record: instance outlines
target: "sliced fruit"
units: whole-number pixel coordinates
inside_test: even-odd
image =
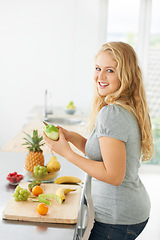
[[[28,183],[28,188],[31,192],[33,187],[38,185],[39,187],[41,185],[41,181],[39,180],[36,180],[32,181],[29,185]]]
[[[49,200],[55,199],[56,200],[60,203],[62,203],[61,197],[57,195],[50,193],[48,194],[40,194],[38,197],[39,202],[46,203],[44,204],[50,205],[51,203]]]
[[[47,205],[50,205],[51,203],[51,202],[47,200],[47,196],[44,194],[40,194],[38,197],[39,202],[44,203]]]

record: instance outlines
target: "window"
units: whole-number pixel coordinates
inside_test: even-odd
[[[124,0],[109,0],[108,7],[108,12],[107,41],[124,41],[128,43],[134,47],[137,51],[141,66],[144,76],[144,82],[146,89],[148,103],[150,110],[151,119],[153,128],[153,134],[155,146],[155,153],[153,159],[146,163],[155,164],[160,164],[160,96],[159,98],[160,92],[160,13],[160,0],[147,0],[149,1],[141,0],[130,1]]]
[[[152,0],[152,8],[151,27],[150,38],[149,51],[148,72],[148,77],[147,92],[148,102],[150,110],[151,117],[153,129],[153,133],[155,149],[155,153],[153,159],[149,162],[155,164],[160,164],[160,97],[159,99],[160,91],[160,13],[159,15],[160,9],[160,1],[158,0]]]
[[[128,43],[133,46],[137,46],[138,25],[139,15],[139,10],[140,0],[136,0],[132,1],[124,0],[118,1],[120,0],[111,0],[109,1],[108,12],[108,18],[107,37],[107,41],[123,41]]]

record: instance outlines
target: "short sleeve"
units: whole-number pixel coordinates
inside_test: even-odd
[[[110,137],[127,142],[127,141],[129,134],[129,123],[127,119],[127,115],[126,117],[124,112],[128,110],[123,111],[121,108],[123,108],[118,106],[114,104],[112,105],[108,105],[102,108],[99,113],[97,117],[96,127],[97,131],[97,137],[107,136]]]

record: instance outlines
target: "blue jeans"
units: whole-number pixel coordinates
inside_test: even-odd
[[[141,232],[142,232],[146,225],[148,221],[148,218],[146,221],[138,224],[130,225],[123,225],[115,224],[117,225],[111,224],[107,224],[95,221],[90,235],[89,240],[108,240],[106,239],[115,240],[132,240],[136,239]]]

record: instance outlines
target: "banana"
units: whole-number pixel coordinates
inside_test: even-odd
[[[65,188],[61,187],[57,189],[59,190],[56,191],[56,196],[59,196],[61,198],[62,204],[65,200],[65,195],[72,191],[75,191],[77,189]]]
[[[69,183],[82,183],[81,179],[77,178],[79,177],[69,176],[63,176],[58,178],[54,181],[56,184]]]

